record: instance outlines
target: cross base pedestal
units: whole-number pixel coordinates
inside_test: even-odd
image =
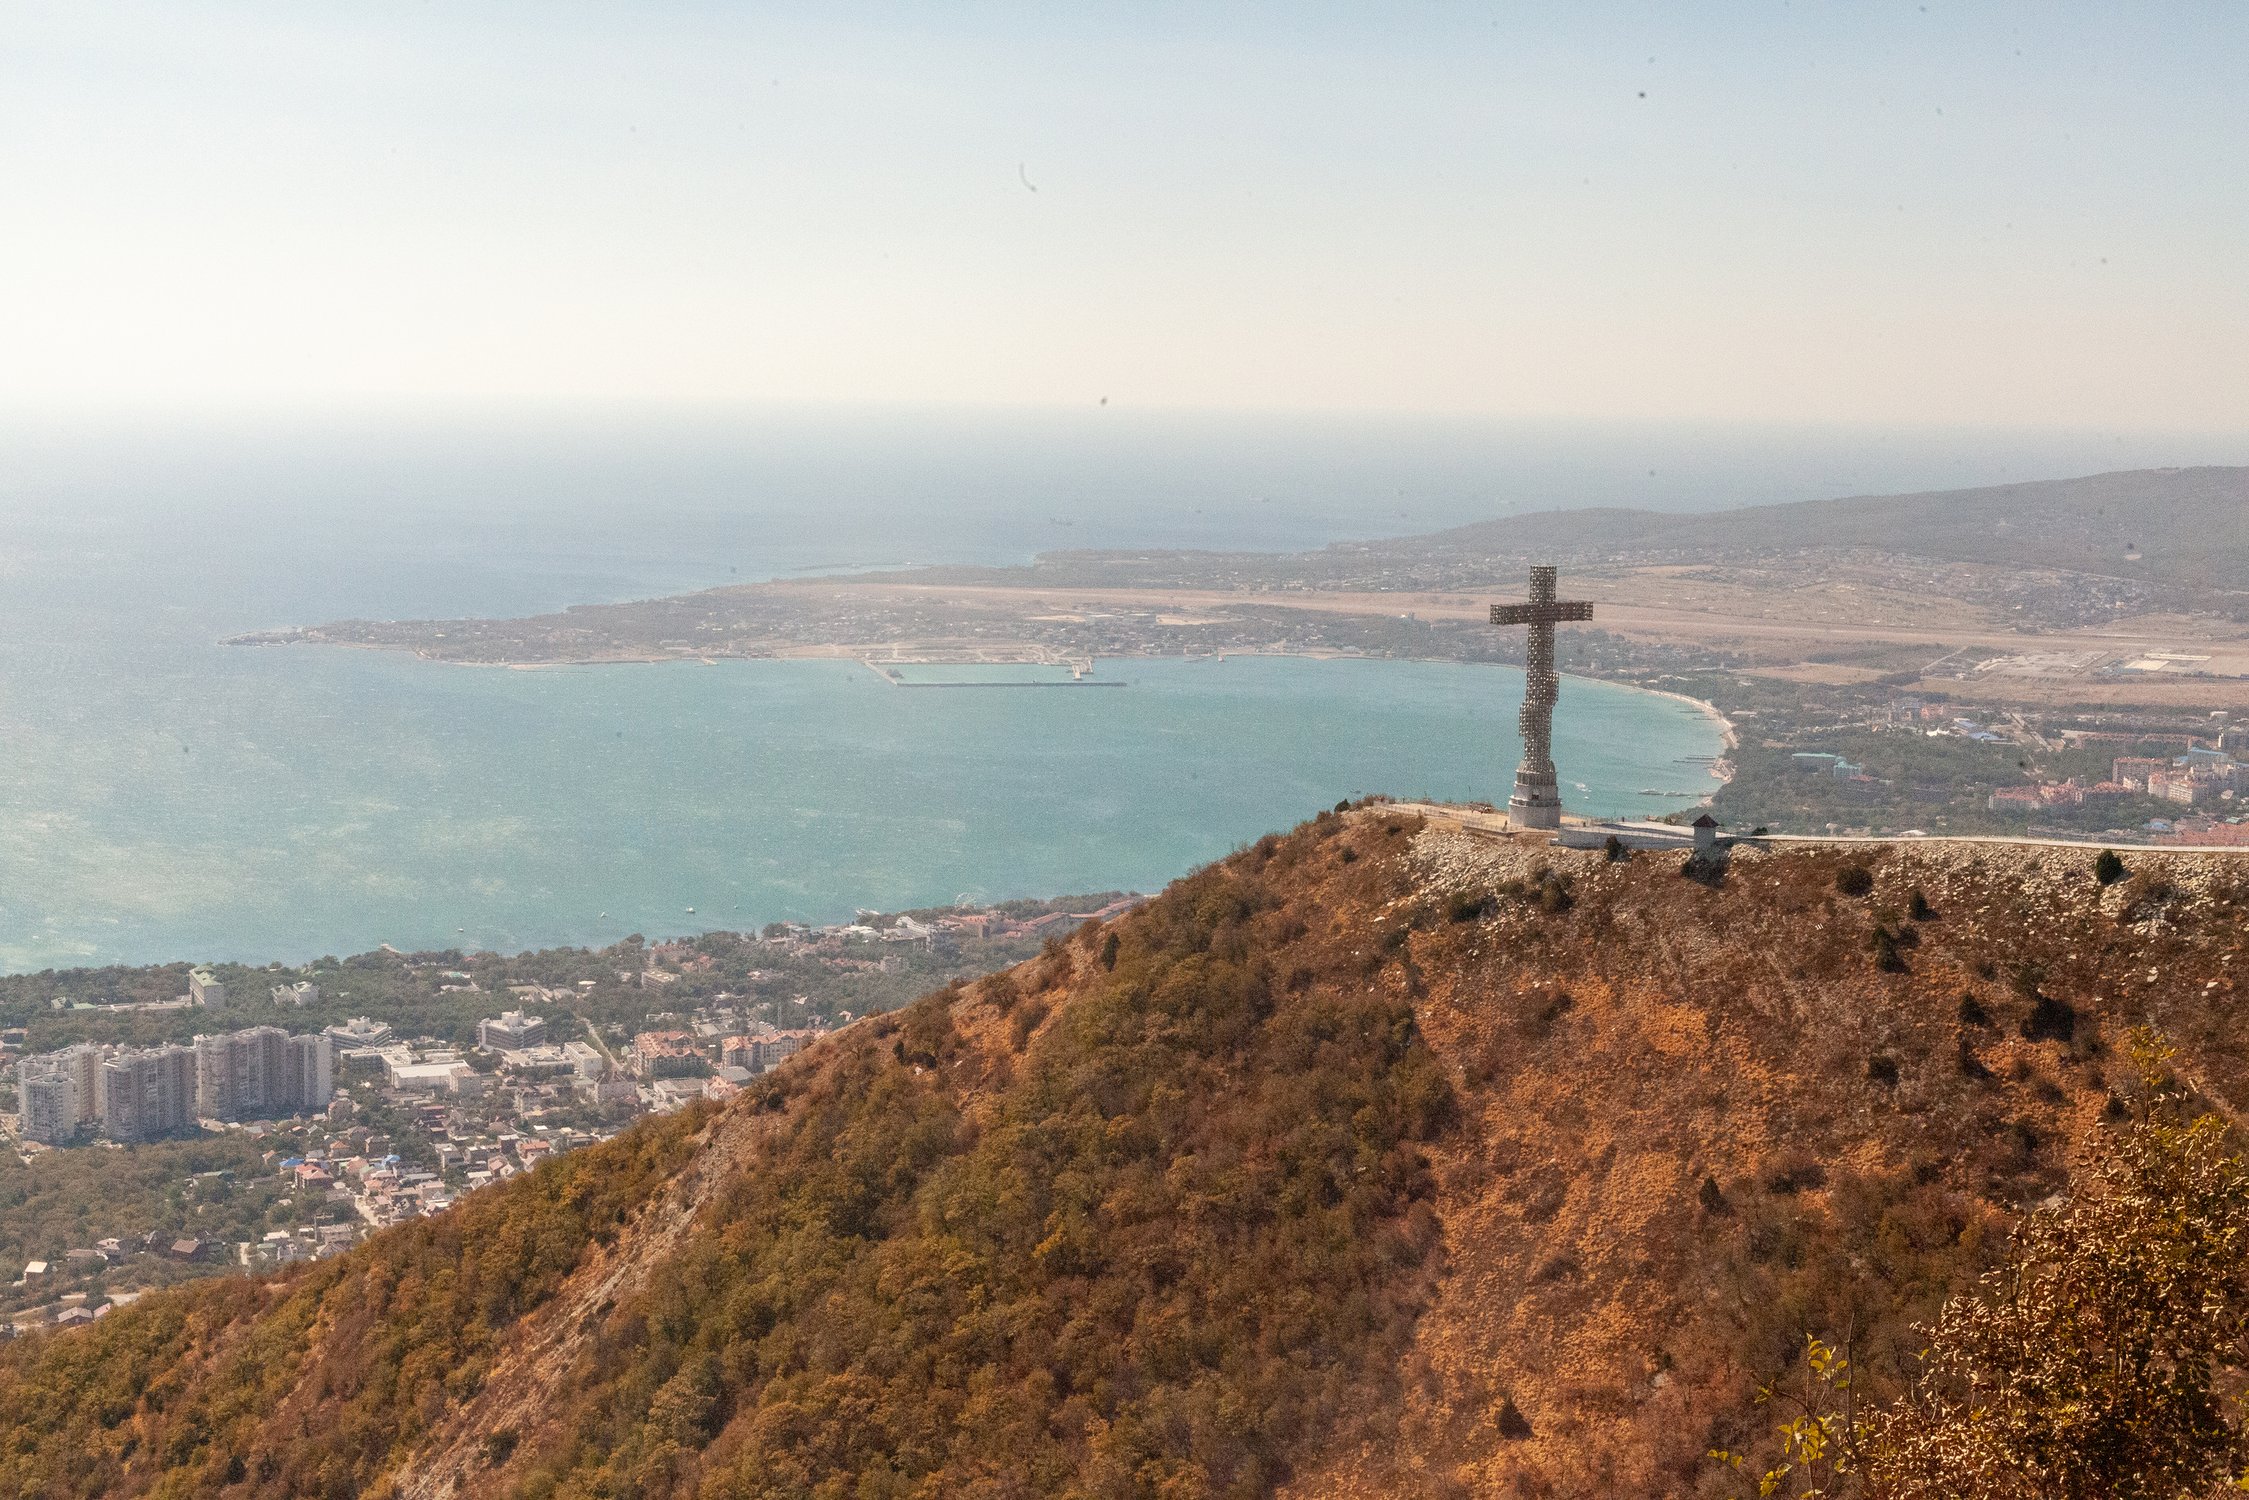
[[[1554,772],[1539,773],[1524,767],[1517,772],[1514,792],[1508,803],[1508,817],[1513,828],[1555,830],[1560,828],[1562,808]]]

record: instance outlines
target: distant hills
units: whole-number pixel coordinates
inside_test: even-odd
[[[848,1027],[727,1103],[656,1120],[312,1266],[155,1292],[86,1326],[0,1349],[0,1492],[72,1500],[101,1496],[667,1497],[962,1496],[1592,1496],[1717,1493],[1707,1449],[1754,1447],[1776,1418],[1756,1388],[1799,1365],[1807,1333],[1847,1342],[1864,1404],[1894,1393],[1924,1342],[1913,1326],[1995,1261],[2015,1213],[2070,1188],[2074,1152],[2131,1091],[2124,1029],[2154,1019],[2177,1047],[2176,1070],[2231,1108],[2249,1099],[2249,1035],[2238,1023],[2249,863],[2149,853],[2107,885],[2081,852],[1918,844],[1868,852],[1740,853],[1724,878],[1682,879],[1677,857],[1609,858],[1473,840],[1377,804],[1266,839],[1007,973]]]
[[[1803,550],[1864,549],[1934,560],[2076,571],[2198,588],[2249,589],[2249,467],[2137,470],[1953,491],[1809,501],[1689,515],[1620,509],[1554,511],[1485,522],[1366,548],[1371,553],[1510,555],[1536,552],[1650,554],[1695,561],[1742,559]]]
[[[1947,605],[2004,606],[2009,624],[2037,629],[2172,611],[2249,618],[2249,467],[2135,471],[1947,492],[1811,501],[1691,515],[1617,508],[1561,510],[1497,519],[1421,536],[1341,543],[1303,553],[1150,550],[1048,552],[1019,567],[942,566],[806,580],[731,585],[686,595],[587,606],[513,620],[349,620],[235,637],[241,646],[317,642],[410,650],[438,660],[526,663],[771,655],[831,647],[977,650],[996,639],[1038,643],[1069,656],[1267,648],[1305,623],[1259,619],[1191,637],[1146,626],[1124,636],[1065,628],[1045,605],[1023,615],[1005,594],[939,597],[945,589],[1207,590],[1237,594],[1246,610],[1262,592],[1476,592],[1518,588],[1527,563],[1554,562],[1573,572],[1669,566],[1735,567],[1732,585],[1785,594],[1828,567],[1857,569],[1864,582]],[[1382,654],[1386,643],[1357,628],[1297,644]]]
[[[1798,502],[1692,514],[1616,508],[1553,510],[1501,518],[1429,534],[1335,545],[1298,554],[1071,550],[1044,554],[1028,568],[936,568],[889,577],[984,583],[1239,587],[1465,587],[1534,559],[1574,565],[1753,562],[1796,555],[1874,553],[1933,562],[2089,573],[2187,593],[2249,591],[2249,467],[2205,467],[2132,471],[1950,491]]]

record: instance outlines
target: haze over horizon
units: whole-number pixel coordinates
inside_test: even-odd
[[[0,241],[1,408],[30,413],[247,412],[398,407],[838,405],[1442,414],[1515,421],[2003,426],[2123,434],[2240,432],[2249,386],[2249,148],[2229,85],[2249,56],[2249,12],[2213,3],[2124,16],[2085,6],[1794,8],[1144,7],[767,8],[754,17],[707,5],[499,4],[408,12],[150,2],[105,8],[19,4],[0,69],[0,160],[23,232]]]

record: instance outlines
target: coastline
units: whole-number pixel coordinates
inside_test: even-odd
[[[701,923],[724,928],[868,907],[895,910],[1017,893],[1155,886],[1239,843],[1365,792],[1485,796],[1505,785],[1522,678],[1516,669],[1445,662],[1276,660],[1266,653],[1237,660],[1104,660],[1096,671],[1133,688],[1108,694],[887,694],[858,661],[747,662],[735,667],[523,678],[454,678],[366,655],[294,662],[227,722],[243,740],[272,746],[262,757],[223,756],[193,739],[198,797],[84,820],[69,832],[62,872],[30,891],[28,930],[1,947],[19,968],[164,961],[178,952],[283,956],[358,951],[383,938],[411,951],[570,946]],[[1583,681],[1567,690],[1565,713],[1584,715],[1575,767],[1601,812],[1650,815],[1691,802],[1718,736],[1638,692]],[[166,906],[128,900],[118,870],[147,870]],[[339,829],[335,806],[382,808]],[[558,748],[525,756],[527,724]],[[1000,667],[973,676],[1061,675]],[[1637,797],[1644,786],[1687,795]]]
[[[766,656],[698,655],[615,657],[539,663],[448,663],[471,666],[497,666],[526,671],[583,666],[695,662],[710,667],[722,660],[849,660],[869,663],[897,660],[887,654],[890,647],[857,649],[836,642],[780,648]],[[1707,772],[1715,784],[1678,813],[1710,808],[1716,796],[1737,775],[1731,753],[1740,747],[1737,726],[1712,702],[1675,691],[1577,673],[1561,673],[1563,679],[1600,683],[1672,700],[1693,708],[1719,730],[1722,752],[1711,761]],[[1476,661],[1464,658],[1374,654],[1339,649],[1275,650],[1253,647],[1189,655],[1130,654],[1100,657],[1095,661],[1225,661],[1229,656],[1324,661],[1412,662],[1430,665],[1520,667],[1513,663]],[[990,665],[965,656],[932,656],[913,659],[913,665]],[[425,657],[417,650],[415,656],[447,665],[447,658]],[[403,649],[371,645],[367,649]]]
[[[1723,748],[1727,753],[1712,763],[1711,774],[1721,788],[1732,780],[1735,773],[1729,753],[1740,748],[1737,727],[1713,703],[1685,694],[1662,689],[1642,688],[1641,690],[1691,705],[1714,723],[1721,732]],[[1715,790],[1697,806],[1707,806],[1715,794]]]

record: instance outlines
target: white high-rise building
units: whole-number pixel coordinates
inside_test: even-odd
[[[192,1046],[168,1045],[149,1049],[121,1049],[102,1062],[99,1113],[103,1133],[116,1141],[144,1141],[182,1130],[195,1119],[198,1090],[198,1050]]]
[[[333,1044],[325,1034],[291,1035],[276,1027],[262,1026],[224,1034],[200,1036],[195,1040],[197,1113],[204,1118],[234,1120],[310,1112],[325,1108],[333,1094]]]
[[[136,1141],[160,1133],[160,1128],[144,1124],[144,1115],[154,1107],[155,1075],[153,1061],[127,1049],[104,1061],[101,1072],[100,1111],[102,1133],[113,1140]]]
[[[193,1003],[211,1010],[223,1009],[228,998],[224,983],[216,979],[211,970],[204,968],[192,969],[189,978],[189,998]]]
[[[64,1144],[76,1136],[82,1120],[80,1097],[74,1080],[67,1071],[34,1069],[34,1064],[45,1060],[26,1058],[18,1066],[19,1124],[25,1138],[49,1144]]]
[[[94,1043],[80,1043],[54,1052],[20,1059],[17,1070],[20,1123],[27,1137],[51,1144],[61,1144],[98,1119],[102,1064],[111,1049]]]
[[[231,1110],[234,1101],[233,1074],[230,1040],[225,1034],[195,1036],[193,1044],[197,1059],[196,1109],[198,1117],[204,1119],[224,1119]]]
[[[81,1123],[90,1122],[98,1113],[98,1101],[101,1065],[113,1048],[97,1043],[78,1043],[51,1054],[52,1061],[70,1075],[77,1089]]]
[[[324,1109],[334,1095],[333,1074],[333,1043],[324,1033],[289,1036],[285,1048],[287,1082],[286,1099],[293,1113],[309,1113]]]
[[[279,1071],[279,1050],[287,1035],[276,1028],[263,1027],[230,1033],[200,1036],[194,1041],[197,1057],[197,1110],[201,1117],[219,1119],[254,1118],[267,1112],[270,1078]]]

